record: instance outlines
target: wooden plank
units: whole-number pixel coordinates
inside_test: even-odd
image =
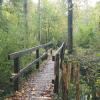
[[[26,67],[20,70],[20,72],[12,76],[10,79],[12,81],[16,80],[19,76],[20,78],[20,76],[31,68],[32,68],[34,64],[35,64],[39,61],[45,56],[48,54],[46,53],[45,53],[37,59],[35,60]]]
[[[18,57],[20,57],[33,52],[34,51],[35,51],[40,48],[44,48],[48,47],[52,45],[51,41],[50,43],[45,44],[41,45],[31,48],[23,50],[18,52],[12,53],[8,55],[8,59],[12,60]]]

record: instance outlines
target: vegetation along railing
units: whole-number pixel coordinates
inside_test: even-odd
[[[70,96],[69,98],[70,85],[73,84],[74,86],[75,88],[76,86],[75,93],[76,91],[75,95],[76,94],[75,96],[76,100],[80,100],[80,90],[79,83],[79,79],[80,65],[78,59],[72,55],[66,54],[65,49],[65,43],[62,43],[62,44],[55,53],[52,57],[52,59],[55,63],[54,64],[54,70],[55,68],[54,73],[55,73],[54,86],[54,92],[59,95],[61,95],[62,99],[63,100],[71,100]]]
[[[33,68],[33,65],[36,64],[36,67],[38,70],[39,66],[39,61],[45,58],[47,58],[48,54],[47,53],[48,50],[52,45],[51,41],[50,43],[45,44],[41,45],[28,49],[13,53],[9,54],[8,57],[9,60],[13,60],[14,64],[13,68],[14,66],[14,73],[11,77],[10,79],[13,83],[14,87],[14,91],[18,91],[19,89],[19,83],[20,85],[19,79],[21,76],[22,75],[28,71],[29,69]],[[34,53],[32,52],[36,51],[36,58],[32,63],[28,64],[28,66],[22,69],[20,69],[20,59],[21,57],[26,55],[29,54]],[[39,49],[42,48],[46,50],[45,54],[44,52],[42,56],[39,56]]]

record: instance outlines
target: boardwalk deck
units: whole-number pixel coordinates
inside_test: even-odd
[[[22,89],[20,90],[22,91],[16,92],[15,96],[11,97],[8,99],[5,100],[53,100],[53,87],[54,87],[52,83],[52,79],[54,79],[54,62],[50,59],[52,58],[48,58],[48,59],[45,64],[42,65],[40,70],[35,74],[31,75],[32,76],[28,79],[27,83],[26,81]]]

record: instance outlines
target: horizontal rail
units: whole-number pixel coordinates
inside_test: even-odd
[[[14,91],[18,91],[20,87],[19,88],[20,84],[19,86],[20,82],[20,78],[22,74],[23,75],[28,72],[29,72],[30,69],[32,69],[34,64],[36,65],[36,69],[39,69],[40,61],[41,60],[42,61],[46,59],[47,59],[48,55],[47,50],[48,52],[49,47],[50,49],[52,45],[52,42],[49,42],[49,43],[41,45],[31,48],[17,52],[9,54],[8,57],[9,60],[13,60],[14,64],[13,68],[14,66],[14,74],[12,74],[11,78],[10,76],[10,81],[14,82],[13,83]],[[20,57],[24,56],[24,55],[33,53],[34,50],[36,54],[36,59],[32,62],[28,64],[28,66],[22,69],[20,69]],[[38,49],[42,48],[45,49],[45,54],[44,52],[42,56],[40,56],[40,50]]]
[[[50,43],[45,44],[41,45],[31,48],[17,52],[9,54],[8,57],[8,59],[12,60],[18,57],[24,56],[25,55],[29,53],[33,53],[31,52],[35,51],[40,48],[46,48],[52,45],[51,41]]]
[[[43,58],[47,55],[49,54],[45,53],[37,59],[35,60],[26,67],[20,70],[20,72],[14,75],[9,79],[12,81],[13,81],[19,77],[24,73],[27,71],[28,71],[28,69],[32,68],[34,64],[35,64],[39,61],[43,59],[41,58]]]
[[[55,58],[57,54],[59,54],[64,46],[64,41],[61,46],[60,46],[52,57],[52,60],[55,61]]]
[[[61,43],[63,44],[59,47],[54,55],[56,55],[60,52],[64,45],[64,43]]]

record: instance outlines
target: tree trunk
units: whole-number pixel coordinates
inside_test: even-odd
[[[0,5],[2,5],[3,0],[0,0]]]
[[[73,7],[72,0],[68,0],[68,50],[69,54],[71,54],[73,50]]]
[[[28,36],[29,38],[28,29],[28,20],[27,16],[28,10],[28,1],[26,0],[24,0],[24,6],[23,4],[24,14],[24,20],[25,24],[24,22],[25,28],[25,39],[24,37],[25,41],[25,45],[24,45],[26,49],[28,45]]]
[[[3,0],[0,0],[0,12],[1,14],[2,6]]]
[[[39,28],[38,31],[39,29],[38,34],[38,39],[41,43],[41,0],[39,0],[38,3],[38,15],[39,17],[38,22],[39,24]]]

